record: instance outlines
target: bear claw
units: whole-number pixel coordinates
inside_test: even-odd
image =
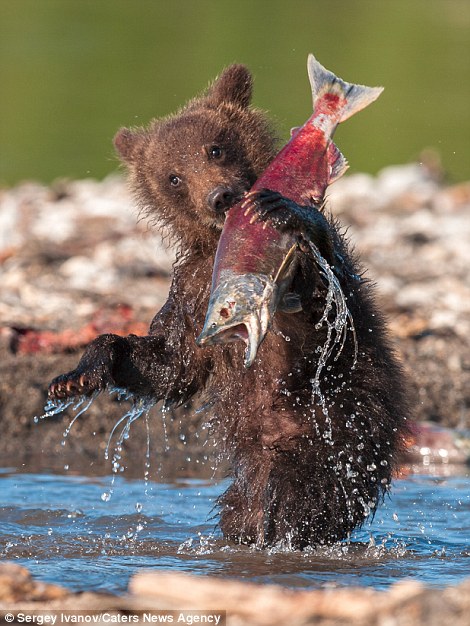
[[[79,395],[83,395],[87,391],[86,377],[82,374],[78,380],[70,378],[51,383],[48,390],[48,397],[51,399],[62,399]]]

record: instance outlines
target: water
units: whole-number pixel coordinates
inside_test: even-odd
[[[226,483],[207,480],[179,480],[167,484],[127,478],[123,475],[93,476],[27,471],[10,467],[0,469],[2,504],[0,508],[0,557],[26,565],[37,579],[64,585],[74,590],[90,589],[123,592],[132,574],[143,569],[167,569],[297,587],[313,587],[361,585],[382,589],[404,578],[413,577],[429,585],[439,587],[458,582],[470,574],[470,484],[464,468],[457,475],[435,476],[416,474],[395,482],[391,496],[378,511],[374,520],[355,533],[350,543],[303,553],[278,550],[262,551],[247,547],[228,544],[216,530],[213,508],[216,498],[227,487]],[[110,486],[114,478],[114,496],[107,502],[100,497]]]
[[[324,406],[325,400],[320,390],[321,373],[334,349],[337,349],[333,360],[337,360],[342,352],[346,339],[348,330],[351,331],[354,343],[354,356],[351,366],[351,370],[356,366],[358,348],[356,332],[353,319],[346,304],[346,300],[339,282],[329,265],[312,242],[308,242],[313,256],[327,287],[324,312],[321,318],[315,326],[318,331],[326,323],[327,331],[326,338],[323,346],[319,348],[318,364],[314,378],[311,382],[313,386],[313,402],[317,395],[320,405]],[[329,319],[334,304],[333,319]]]

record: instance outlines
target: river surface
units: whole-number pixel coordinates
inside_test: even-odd
[[[361,585],[382,589],[407,577],[413,577],[429,585],[439,587],[458,582],[470,574],[470,484],[468,471],[463,466],[445,476],[414,474],[395,482],[391,496],[378,511],[374,520],[355,533],[350,541],[331,547],[303,553],[276,549],[263,551],[231,545],[224,541],[216,529],[213,509],[215,500],[227,483],[207,480],[180,480],[167,484],[117,476],[112,485],[112,477],[60,474],[44,470],[30,474],[23,468],[4,467],[0,470],[0,492],[3,496],[0,511],[0,558],[26,565],[37,579],[64,585],[73,590],[103,590],[123,593],[132,574],[145,568],[168,569],[284,585],[293,588]],[[112,487],[112,498],[107,498]]]

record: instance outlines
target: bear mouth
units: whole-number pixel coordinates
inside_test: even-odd
[[[212,226],[221,231],[224,225],[227,214],[230,210],[234,206],[241,202],[245,194],[249,189],[249,187],[240,188],[233,192],[233,199],[230,205],[226,207],[213,211],[213,215]]]
[[[231,207],[230,207],[221,212],[217,213],[212,223],[212,224],[216,229],[221,230],[223,228],[227,214]]]

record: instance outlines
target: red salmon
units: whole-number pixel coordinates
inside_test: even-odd
[[[229,210],[218,245],[213,272],[211,294],[204,327],[198,339],[199,346],[242,339],[246,342],[245,367],[253,363],[258,347],[265,335],[275,311],[281,307],[294,310],[296,305],[283,300],[296,268],[297,239],[292,234],[278,230],[267,221],[260,221],[247,210],[247,199],[243,200]],[[331,140],[337,125],[375,100],[384,89],[346,83],[324,68],[311,54],[308,60],[308,72],[313,98],[313,114],[301,128],[293,129],[291,138],[256,182],[248,194],[264,189],[272,190],[300,205],[311,204],[313,212],[322,206],[325,192],[329,184],[341,176],[347,168],[346,160]]]

